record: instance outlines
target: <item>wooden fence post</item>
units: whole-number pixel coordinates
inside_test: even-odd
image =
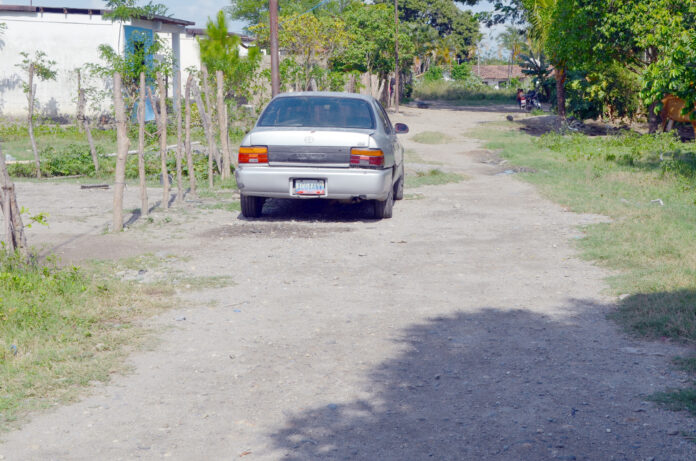
[[[129,146],[125,108],[122,91],[122,83],[120,73],[116,72],[114,75],[114,88],[113,92],[117,134],[117,157],[115,170],[113,224],[113,232],[120,232],[123,228],[123,198],[125,186],[125,169]]]
[[[212,124],[203,104],[200,92],[198,87],[194,82],[192,88],[203,124],[208,146],[208,182],[209,188],[213,189],[213,159],[215,155],[214,151],[217,149],[216,144],[212,128]]]
[[[216,73],[217,93],[217,114],[221,147],[222,161],[222,166],[221,179],[228,179],[230,176],[230,158],[228,134],[228,125],[227,112],[224,100],[223,88],[224,84],[224,76],[222,71],[218,70]]]
[[[181,72],[177,70],[177,77],[174,82],[175,86],[175,100],[178,101],[175,109],[176,113],[177,135],[176,162],[177,188],[176,203],[180,205],[183,201],[182,168],[182,156],[183,152],[182,145],[182,118],[181,95]]]
[[[35,68],[34,63],[31,63],[29,67],[28,86],[28,131],[35,161],[37,179],[41,179],[40,161],[33,128],[33,116],[35,101],[36,86],[33,83]]]
[[[193,75],[189,74],[187,79],[185,91],[185,147],[187,162],[190,189],[190,193],[193,197],[197,197],[196,188],[196,180],[191,145],[191,106],[190,102],[191,92],[191,87],[193,79]]]
[[[11,180],[6,167],[5,157],[0,147],[0,202],[6,223],[5,225],[7,233],[7,245],[12,251],[18,250],[23,257],[26,258],[28,248],[26,236],[21,216],[21,211],[17,203],[16,195],[13,182]]]
[[[149,212],[146,177],[144,152],[145,142],[145,122],[146,100],[146,84],[145,73],[141,72],[140,77],[139,100],[137,116],[139,125],[138,138],[138,166],[140,186],[141,210],[141,216],[148,216]]]
[[[168,169],[167,166],[167,119],[166,96],[166,91],[162,73],[157,73],[157,77],[159,94],[159,104],[160,112],[159,116],[160,120],[160,131],[159,129],[160,141],[161,171],[162,176],[163,192],[162,206],[165,210],[169,208],[170,189]]]

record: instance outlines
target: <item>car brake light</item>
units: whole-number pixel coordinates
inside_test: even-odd
[[[238,162],[240,164],[257,164],[268,163],[268,147],[239,147]]]
[[[384,166],[384,154],[382,150],[376,149],[366,149],[354,148],[351,149],[350,162],[350,167],[379,167]]]

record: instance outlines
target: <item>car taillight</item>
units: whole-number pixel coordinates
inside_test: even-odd
[[[350,162],[350,167],[379,167],[384,166],[384,154],[382,150],[376,149],[368,149],[354,148],[351,149]]]
[[[268,147],[239,147],[238,160],[238,164],[257,164],[268,163]]]

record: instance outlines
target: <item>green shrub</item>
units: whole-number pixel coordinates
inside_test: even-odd
[[[431,82],[442,81],[444,77],[443,70],[440,66],[431,66],[424,74],[422,79],[426,82]]]
[[[451,78],[456,81],[463,81],[467,79],[471,76],[471,63],[461,63],[461,64],[453,66],[451,72]]]
[[[417,84],[414,89],[413,93],[414,97],[426,100],[471,101],[486,101],[502,103],[509,103],[515,101],[516,93],[515,89],[496,89],[484,84],[476,76],[472,76],[462,81],[436,81],[432,82],[424,81]]]

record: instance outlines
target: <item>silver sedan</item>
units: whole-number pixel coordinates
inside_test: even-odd
[[[260,217],[265,199],[270,198],[315,199],[333,199],[351,201],[372,200],[374,205],[375,216],[380,219],[391,217],[394,200],[403,199],[404,173],[403,148],[395,135],[408,132],[408,126],[400,123],[392,125],[386,112],[379,102],[369,96],[347,93],[315,92],[278,94],[265,108],[256,125],[241,143],[235,175],[240,192],[242,214],[247,217]]]

